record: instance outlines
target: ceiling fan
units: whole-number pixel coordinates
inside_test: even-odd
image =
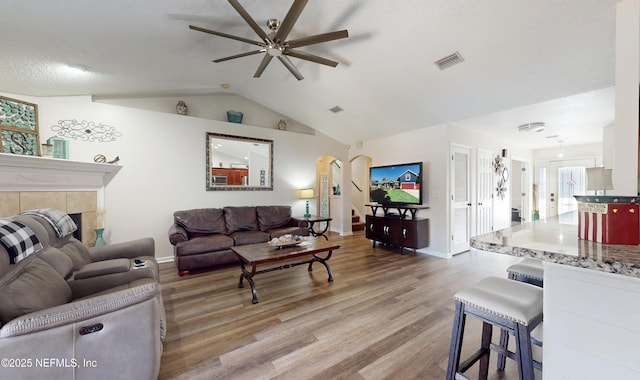
[[[338,62],[294,49],[301,47],[348,37],[348,30],[343,30],[309,36],[293,40],[285,40],[290,32],[309,0],[295,0],[282,22],[276,19],[269,19],[266,24],[270,31],[268,34],[263,30],[240,4],[237,0],[227,0],[263,41],[256,41],[237,36],[215,31],[192,25],[188,25],[190,29],[223,37],[259,46],[260,49],[214,60],[216,63],[261,53],[266,53],[254,75],[255,78],[259,78],[273,58],[277,57],[298,81],[304,79],[300,73],[288,57],[289,56],[329,66],[336,67]]]

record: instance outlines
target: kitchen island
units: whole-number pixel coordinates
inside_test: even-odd
[[[544,379],[588,379],[619,378],[640,379],[640,246],[603,244],[578,238],[577,213],[571,213],[544,220],[530,222],[471,238],[471,246],[476,249],[521,257],[537,258],[544,262],[544,332],[543,369]]]

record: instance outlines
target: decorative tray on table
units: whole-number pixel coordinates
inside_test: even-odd
[[[276,238],[271,239],[267,244],[274,247],[280,248],[284,248],[296,246],[300,244],[306,240],[305,238],[301,236],[283,235],[282,237]]]

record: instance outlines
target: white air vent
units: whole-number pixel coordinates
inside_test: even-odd
[[[456,52],[452,54],[442,58],[434,63],[437,65],[440,70],[443,70],[464,61],[464,58],[458,53],[460,52]]]

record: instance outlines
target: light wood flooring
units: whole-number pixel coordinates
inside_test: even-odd
[[[458,290],[489,275],[506,276],[505,269],[519,258],[480,251],[462,253],[448,260],[424,255],[378,247],[374,249],[361,231],[347,238],[332,233],[329,239],[342,245],[329,261],[335,281],[328,283],[326,269],[316,262],[311,273],[303,266],[254,276],[260,302],[252,305],[250,287],[238,288],[239,265],[180,277],[173,263],[161,264],[160,275],[168,325],[159,379],[445,379],[454,306],[452,297]],[[476,348],[480,338],[481,323],[468,318],[463,358]],[[508,359],[505,373],[495,370],[496,353],[492,353],[490,379],[518,379],[515,363]],[[477,364],[466,373],[471,378],[477,377]]]

